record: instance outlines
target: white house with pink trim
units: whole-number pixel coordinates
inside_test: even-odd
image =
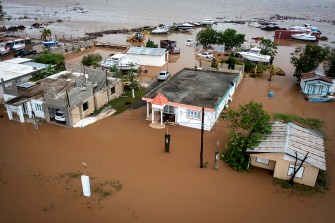
[[[168,121],[183,126],[200,129],[201,127],[201,113],[203,107],[205,112],[204,117],[204,129],[210,131],[216,122],[224,108],[228,108],[228,103],[231,102],[234,93],[243,76],[243,70],[228,70],[225,72],[206,70],[191,69],[185,68],[177,73],[167,80],[143,96],[142,100],[147,101],[147,108],[146,117],[152,124],[163,125]]]

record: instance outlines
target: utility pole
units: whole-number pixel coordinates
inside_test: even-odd
[[[217,141],[215,155],[214,170],[218,170],[219,168],[219,141]]]
[[[200,159],[200,168],[203,168],[203,142],[204,126],[204,107],[202,107],[202,112],[201,127],[201,144]]]

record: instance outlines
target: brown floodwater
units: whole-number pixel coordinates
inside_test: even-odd
[[[272,175],[270,171],[254,168],[251,173],[236,172],[222,162],[218,171],[213,170],[215,145],[220,140],[220,151],[224,151],[224,146],[227,142],[227,123],[220,118],[211,132],[204,132],[204,160],[208,162],[208,169],[199,169],[200,130],[170,125],[168,130],[171,135],[171,144],[170,153],[164,153],[164,136],[166,129],[162,130],[152,129],[145,120],[146,108],[127,111],[119,115],[107,118],[84,128],[75,128],[71,129],[51,124],[42,124],[36,131],[31,123],[23,124],[8,120],[2,108],[0,114],[5,116],[0,119],[1,148],[0,153],[0,214],[2,222],[142,222],[205,222],[214,221],[241,222],[259,222],[259,218],[266,222],[281,222],[285,221],[302,222],[330,222],[335,218],[332,209],[334,198],[334,184],[330,184],[330,190],[324,194],[309,196],[292,195],[272,183]],[[281,77],[275,76],[271,82],[263,79],[244,79],[239,86],[231,106],[232,110],[251,100],[262,103],[268,113],[281,112],[290,113],[306,117],[318,118],[324,121],[325,142],[327,163],[327,172],[331,181],[334,179],[335,143],[334,103],[307,103],[294,83],[294,78],[289,76]],[[117,180],[123,185],[121,191],[113,190],[111,196],[99,199],[96,191],[91,198],[82,197],[80,180],[59,176],[74,171],[84,171],[91,177],[91,185],[96,186],[106,181]],[[269,91],[274,91],[274,98],[267,97]],[[85,171],[81,166],[82,162],[86,162],[88,166]]]
[[[213,170],[216,141],[220,140],[220,152],[224,151],[224,146],[227,142],[228,125],[223,119],[219,119],[212,131],[204,133],[204,160],[208,162],[208,169],[199,169],[200,137],[200,130],[176,126],[169,126],[168,130],[171,135],[171,144],[170,153],[164,153],[164,135],[167,129],[159,130],[150,128],[149,123],[145,121],[146,107],[141,107],[97,122],[84,128],[65,128],[57,125],[42,123],[36,131],[31,123],[23,124],[8,120],[7,115],[1,107],[0,112],[0,222],[7,222],[156,222],[320,222],[332,222],[335,218],[333,208],[335,196],[333,183],[327,193],[309,196],[302,196],[289,193],[272,183],[272,175],[270,171],[254,168],[251,173],[236,172],[221,161],[218,171]],[[285,41],[280,43],[274,63],[282,68],[288,74],[284,77],[275,76],[271,82],[264,79],[243,79],[235,94],[230,109],[234,109],[252,100],[263,104],[266,111],[270,113],[279,112],[291,113],[304,117],[318,118],[324,122],[325,143],[328,175],[331,182],[335,179],[334,165],[335,161],[335,128],[334,111],[335,103],[312,103],[306,102],[295,83],[296,79],[292,75],[294,70],[289,58],[296,47],[306,44],[293,41]],[[184,67],[193,67],[199,63],[195,49],[184,44],[186,39],[194,39],[199,29],[186,33],[175,33],[165,36],[151,36],[152,40],[157,43],[162,39],[176,40],[182,54],[172,56],[164,68],[155,68],[140,78],[154,80],[159,69],[167,69],[174,74]],[[224,24],[217,29],[231,27],[247,35],[247,39],[251,41],[251,37],[262,36],[269,38],[273,37],[273,32],[265,32],[243,25]],[[63,28],[60,24],[50,25],[65,35],[79,35],[91,22],[77,22],[68,27],[66,20]],[[93,194],[91,198],[82,197],[80,180],[69,173],[80,171],[90,176]],[[67,56],[67,62],[77,64],[86,53],[97,52],[106,57],[113,51],[94,48],[87,52],[82,52]],[[106,35],[97,41],[125,44],[127,35]],[[108,187],[108,182],[119,181],[122,185],[121,191],[114,187]],[[111,190],[112,195],[99,197],[100,188]],[[332,26],[326,23],[328,30],[325,34],[333,36]],[[274,97],[268,98],[269,91],[274,91]],[[86,170],[81,166],[84,161],[88,164]],[[90,26],[90,31],[100,29]],[[158,20],[149,21],[155,24]]]

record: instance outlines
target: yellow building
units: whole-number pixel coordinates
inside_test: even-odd
[[[292,123],[273,122],[272,127],[272,133],[268,136],[255,148],[247,150],[250,155],[250,164],[254,166],[275,171],[274,172],[273,177],[285,180],[289,180],[295,172],[294,182],[314,187],[315,185],[319,170],[326,170],[325,152],[323,136],[319,133],[299,126]]]

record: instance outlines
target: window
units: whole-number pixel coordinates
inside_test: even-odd
[[[166,105],[164,108],[164,113],[170,114],[174,114],[174,107],[172,106]]]
[[[33,104],[35,105],[35,111],[43,111],[42,104],[38,104],[37,103]]]
[[[115,87],[114,85],[111,89],[111,94],[114,94],[115,92]]]
[[[88,108],[88,102],[84,102],[86,103],[83,103],[83,111],[86,111]]]
[[[200,111],[188,110],[187,111],[187,118],[192,119],[199,119],[200,121],[200,116],[201,112]]]
[[[303,177],[304,167],[301,167],[297,173],[296,173],[295,177],[300,178],[302,178]],[[288,176],[292,176],[294,172],[294,164],[290,164],[289,167],[288,172]],[[300,166],[295,166],[295,170],[297,170],[299,167]]]
[[[258,157],[256,157],[256,162],[264,164],[269,165],[269,159]]]

